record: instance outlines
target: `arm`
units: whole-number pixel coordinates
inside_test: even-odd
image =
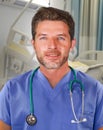
[[[9,102],[8,89],[7,87],[3,87],[1,91],[0,92],[0,130],[11,130],[11,127],[7,124],[10,124],[9,110],[10,110],[9,106]]]
[[[97,123],[97,125],[98,127],[99,125],[98,130],[103,130],[103,84],[98,83],[97,85],[101,86],[99,87],[101,88],[97,87],[99,88],[97,92],[98,96],[97,94],[98,97],[97,98],[98,103],[97,101],[96,112],[95,115],[96,113],[96,118],[95,119]]]
[[[0,130],[11,130],[11,127],[2,121],[0,121]],[[101,129],[100,128],[100,130],[101,130]]]

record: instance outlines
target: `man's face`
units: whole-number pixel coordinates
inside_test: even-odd
[[[56,69],[60,67],[68,61],[68,56],[70,49],[72,45],[72,42],[70,38],[68,26],[63,22],[61,21],[56,21],[44,20],[46,21],[39,22],[37,26],[36,31],[35,40],[32,41],[33,45],[34,46],[37,57],[38,60],[40,64],[49,69]]]

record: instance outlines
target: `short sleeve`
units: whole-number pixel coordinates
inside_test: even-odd
[[[97,81],[97,86],[98,90],[97,95],[98,93],[97,97],[96,108],[95,117],[94,126],[94,130],[96,130],[102,127],[103,127],[103,84],[102,84],[98,82]]]
[[[11,123],[10,118],[10,103],[9,90],[10,82],[7,82],[5,86],[4,86],[0,92],[0,120],[1,120],[7,124],[10,125],[11,124],[10,121]]]

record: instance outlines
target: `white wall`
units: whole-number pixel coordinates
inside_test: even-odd
[[[4,47],[7,43],[7,39],[9,32],[10,28],[14,22],[17,17],[20,13],[22,9],[23,8],[16,8],[9,6],[1,5],[0,3],[0,89],[3,83],[4,84],[5,81],[4,72],[6,65],[5,67],[5,63],[4,60],[5,62],[4,51]],[[15,27],[19,29],[18,30],[23,32],[30,36],[31,38],[31,21],[32,17],[34,14],[34,12],[29,10],[28,12],[27,10],[17,23]]]
[[[15,8],[10,6],[0,5],[0,53],[2,48],[5,44],[6,46],[7,41],[7,37],[8,37],[9,30],[11,26],[17,17],[20,13],[22,9],[20,8]],[[19,30],[24,32],[28,35],[30,36],[31,34],[31,29],[30,31],[31,27],[31,19],[34,13],[33,11],[26,11],[24,14],[17,23],[15,27],[19,29]]]

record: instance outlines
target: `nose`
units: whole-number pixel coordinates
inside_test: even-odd
[[[50,38],[52,39],[49,39],[48,48],[51,49],[56,49],[57,47],[57,43],[55,39],[54,38]]]

